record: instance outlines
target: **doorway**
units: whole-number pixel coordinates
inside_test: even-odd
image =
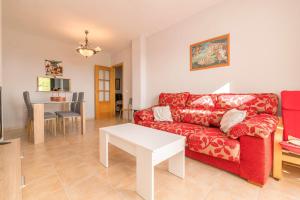
[[[123,98],[124,100],[123,89],[123,64],[121,63],[113,66],[115,73],[115,115],[116,117],[120,117],[121,115],[121,113],[124,107]]]
[[[110,67],[95,65],[94,79],[95,81],[95,119],[99,119],[104,118],[111,117],[115,115],[115,69],[114,67]]]

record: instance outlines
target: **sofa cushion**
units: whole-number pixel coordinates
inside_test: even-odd
[[[172,115],[170,109],[170,107],[168,106],[157,106],[152,108],[154,117],[154,121],[164,121],[173,122]]]
[[[263,138],[268,138],[270,134],[274,132],[276,130],[278,122],[278,117],[277,117],[273,115],[265,114],[259,114],[259,115],[244,121],[232,127],[228,132],[228,136],[231,138],[236,139],[243,135],[255,136]]]
[[[222,119],[224,114],[229,110],[226,109],[213,109],[211,112],[211,114],[209,118],[209,122],[211,126],[218,127],[220,127],[220,123]],[[246,120],[247,119],[249,119],[256,116],[257,115],[256,111],[249,109],[251,110],[247,110]],[[240,110],[239,108],[238,110]]]
[[[198,125],[209,126],[209,118],[211,114],[211,112],[210,110],[196,109],[183,109],[181,115],[181,121],[185,123],[198,124]]]
[[[195,131],[197,132],[195,133],[190,135],[188,141],[188,148],[192,151],[201,153],[212,156],[218,158],[227,160],[235,162],[239,162],[240,158],[240,144],[238,140],[236,140],[229,138],[221,131],[217,128],[203,127],[203,129]]]
[[[187,137],[187,138],[186,142],[188,140],[188,136],[196,132],[204,129],[204,127],[198,125],[186,123],[182,123],[172,122],[174,123],[168,122],[164,122],[146,121],[139,121],[138,124],[144,126],[156,129],[173,133]]]
[[[216,99],[217,101],[217,96],[214,94],[190,94],[190,95],[186,103],[186,107],[189,108],[206,109],[210,109],[215,107]]]
[[[260,94],[219,94],[217,98],[216,104],[216,108],[227,109],[237,108],[243,110],[253,110],[257,112],[258,113],[265,113],[274,115],[277,113],[278,107],[278,97],[276,94],[262,93]]]
[[[181,108],[185,107],[187,100],[189,96],[189,94],[188,92],[184,92],[182,93],[161,93],[159,96],[159,104],[160,106],[164,106],[169,105],[171,107],[181,107]]]

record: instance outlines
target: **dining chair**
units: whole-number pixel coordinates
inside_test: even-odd
[[[81,116],[80,112],[81,108],[80,106],[81,104],[84,100],[84,92],[79,92],[77,101],[74,102],[73,107],[71,103],[71,109],[70,111],[58,112],[57,114],[60,121],[61,119],[62,123],[63,133],[65,136],[66,130],[66,119],[70,119],[73,120],[74,118],[76,125]]]
[[[274,140],[273,173],[273,177],[278,180],[282,178],[282,162],[290,163],[295,166],[300,167],[300,91],[281,91],[282,109],[282,124],[277,128],[282,128],[278,135],[275,135]]]
[[[133,108],[132,110],[132,98],[129,98],[127,108],[123,108],[120,110],[120,114],[119,117],[121,118],[123,117],[123,113],[126,112],[127,112],[127,120],[129,121],[131,120],[130,116],[132,115]]]
[[[31,102],[30,95],[28,91],[24,91],[23,94],[24,101],[27,109],[27,115],[26,128],[28,135],[29,139],[31,139],[33,135],[33,117],[34,119],[33,111],[33,107]],[[51,131],[56,137],[56,122],[57,118],[55,114],[50,112],[44,112],[44,119],[46,123],[46,127],[48,126],[48,122],[52,123],[51,124]]]

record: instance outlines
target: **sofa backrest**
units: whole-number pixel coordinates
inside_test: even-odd
[[[258,113],[264,113],[269,114],[276,115],[278,110],[278,95],[271,93],[262,93],[236,94],[232,93],[224,94],[191,94],[187,92],[181,93],[161,93],[159,97],[159,105],[168,105],[172,107],[188,108],[197,109],[216,109],[229,110],[234,108],[241,109],[245,109],[257,112]]]

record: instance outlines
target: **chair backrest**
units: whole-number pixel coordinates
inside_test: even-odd
[[[24,101],[28,112],[28,118],[29,120],[33,119],[33,108],[31,103],[30,96],[28,91],[24,91],[23,94]]]
[[[288,136],[292,136],[300,139],[300,91],[283,91],[281,92],[282,106],[282,115],[284,130],[284,134],[283,132],[285,142],[287,139],[288,141]]]
[[[71,111],[71,112],[75,112],[76,110],[77,97],[77,95],[78,97],[77,92],[74,92],[72,95],[72,102],[70,107]]]
[[[79,92],[77,104],[75,110],[76,113],[80,113],[80,103],[84,101],[84,92]]]

